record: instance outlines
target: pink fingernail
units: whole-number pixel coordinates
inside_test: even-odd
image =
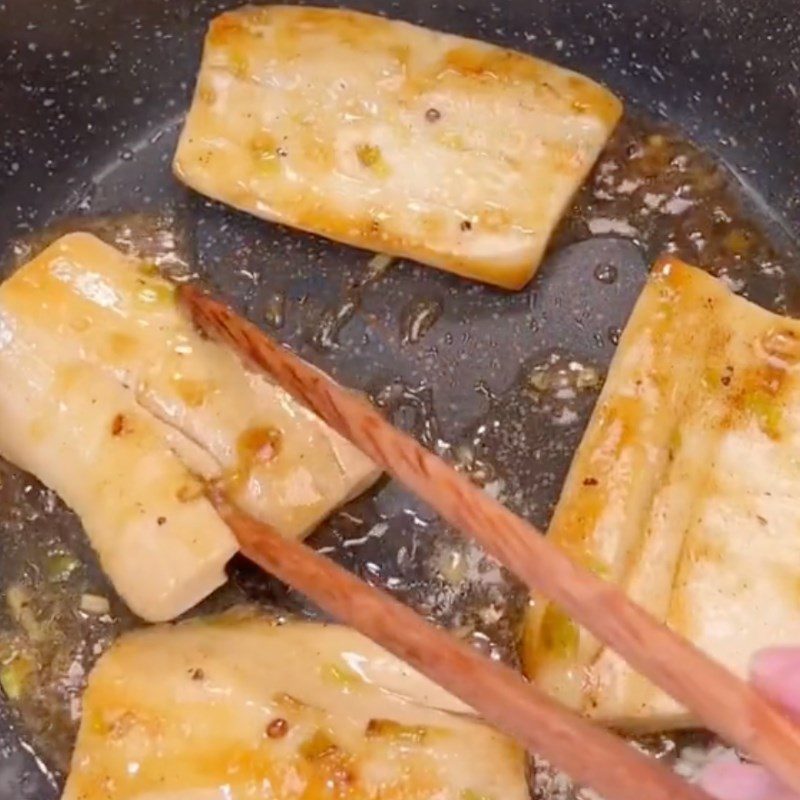
[[[701,787],[711,795],[719,800],[776,800],[780,797],[786,796],[782,789],[775,782],[768,773],[758,766],[747,764],[723,762],[709,765],[701,775],[699,783]]]
[[[756,654],[751,664],[751,677],[754,684],[758,689],[796,715],[800,715],[800,648],[770,648]]]

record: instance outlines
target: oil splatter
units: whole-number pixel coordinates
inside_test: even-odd
[[[312,341],[317,348],[324,351],[338,350],[341,346],[339,339],[341,332],[354,317],[360,306],[360,299],[358,295],[351,293],[338,307],[324,311],[320,318],[317,328],[313,335]]]
[[[382,389],[374,395],[373,400],[378,407],[386,410],[388,416],[395,425],[412,434],[424,445],[435,452],[440,452],[449,446],[439,437],[439,424],[434,409],[433,395],[430,387],[424,384],[416,387],[410,386],[400,381],[395,381]]]
[[[274,329],[280,329],[285,324],[286,298],[282,292],[273,292],[267,298],[264,310],[264,319],[268,325]]]
[[[617,267],[611,264],[602,264],[595,267],[594,274],[593,272],[595,278],[602,283],[609,285],[614,284],[618,277],[618,271]]]
[[[401,341],[405,344],[414,344],[420,341],[428,332],[440,317],[443,311],[442,303],[438,300],[432,299],[422,299],[414,301],[404,309],[401,315]]]

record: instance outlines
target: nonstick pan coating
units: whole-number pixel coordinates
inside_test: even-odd
[[[143,218],[158,235],[162,226],[178,233],[178,253],[197,266],[201,275],[260,323],[274,325],[274,334],[351,385],[371,392],[397,419],[432,445],[458,458],[458,442],[469,441],[496,406],[504,423],[495,440],[501,477],[516,483],[509,502],[544,525],[596,394],[578,398],[568,420],[520,408],[526,399],[517,389],[521,372],[554,357],[605,368],[613,354],[616,330],[623,325],[644,280],[653,245],[613,234],[554,251],[530,288],[512,296],[403,262],[375,280],[368,277],[370,255],[262,223],[194,197],[173,180],[168,167],[179,125],[189,100],[207,20],[233,2],[173,0],[0,0],[0,256],[5,274],[25,252],[32,233],[53,226],[82,227],[75,217],[112,219],[103,230],[112,237]],[[566,65],[607,83],[636,111],[668,122],[724,160],[740,179],[739,194],[774,242],[784,275],[743,282],[744,289],[767,306],[795,311],[800,269],[791,245],[798,232],[800,98],[800,10],[790,1],[632,0],[486,0],[378,3],[355,0],[348,5],[507,45]],[[389,533],[340,556],[367,577],[374,574],[435,617],[455,623],[449,597],[418,592],[428,578],[418,556],[440,532],[428,512],[392,486],[383,486],[376,500],[355,508],[352,517],[389,519]],[[0,704],[0,800],[57,798],[58,787],[36,764],[18,719]],[[0,590],[14,580],[21,563],[8,536],[74,534],[75,520],[61,508],[50,516],[19,522],[19,514],[0,514]],[[299,598],[244,571],[236,577],[237,591],[295,610],[307,610]],[[330,548],[352,532],[341,519],[316,540]],[[412,322],[425,315],[436,322],[424,336],[414,335]],[[520,608],[501,597],[496,606],[513,616]],[[6,487],[22,479],[6,468],[0,475]],[[617,280],[596,280],[597,268],[610,269]],[[493,591],[513,596],[500,577]]]

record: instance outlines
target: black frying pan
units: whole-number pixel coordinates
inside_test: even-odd
[[[369,255],[255,220],[194,197],[170,177],[169,162],[196,71],[207,19],[235,1],[0,0],[0,255],[5,272],[61,229],[87,227],[120,244],[163,253],[176,236],[174,269],[183,259],[260,323],[350,385],[370,391],[395,419],[472,470],[518,511],[545,525],[598,387],[583,389],[567,408],[541,393],[529,376],[547,369],[558,377],[571,359],[603,372],[653,256],[668,246],[726,279],[762,304],[790,313],[798,308],[800,267],[793,251],[800,183],[800,37],[800,9],[790,0],[557,0],[480,0],[384,3],[355,0],[349,5],[504,44],[559,62],[606,82],[627,101],[629,113],[604,160],[626,171],[644,153],[649,165],[642,174],[652,193],[674,193],[697,178],[703,186],[689,215],[644,214],[642,197],[603,199],[603,171],[593,177],[554,241],[550,256],[530,288],[512,296],[404,262],[369,280]],[[362,574],[512,660],[522,598],[516,588],[472,557],[472,575],[449,581],[441,561],[456,544],[423,507],[391,485],[384,485],[317,533],[316,542]],[[0,590],[23,577],[35,585],[45,551],[65,547],[83,557],[85,564],[48,607],[62,638],[37,706],[63,706],[80,678],[74,667],[70,684],[58,683],[71,663],[87,668],[100,646],[133,621],[116,605],[113,623],[88,625],[73,610],[80,591],[106,589],[73,517],[27,476],[0,464]],[[72,730],[63,713],[36,716],[0,704],[0,800],[55,798]],[[235,564],[231,584],[209,607],[250,599],[313,615],[298,596]],[[665,122],[668,151],[660,160],[648,149]],[[708,151],[730,171],[671,135],[673,127]],[[424,312],[434,325],[415,337],[412,323]],[[489,603],[502,613],[499,623],[474,613]],[[0,611],[0,629],[12,623]],[[39,763],[26,742],[37,744]]]

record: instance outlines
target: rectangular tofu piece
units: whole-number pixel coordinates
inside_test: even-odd
[[[0,310],[0,454],[52,487],[79,516],[103,567],[118,592],[137,615],[150,620],[168,619],[183,612],[225,582],[225,565],[239,548],[234,538],[207,499],[193,471],[177,457],[158,422],[140,408],[133,397],[120,384],[80,362],[62,360],[62,351],[26,337]]]
[[[529,800],[522,749],[470,716],[463,704],[349,628],[297,622],[278,626],[263,618],[231,615],[136,631],[119,640],[92,671],[84,697],[82,723],[62,800],[107,800],[109,785],[114,787],[113,797],[155,800],[243,800],[266,797],[276,800],[343,796],[353,800]]]
[[[266,378],[249,372],[231,351],[202,337],[178,308],[173,285],[155,274],[151,266],[127,257],[87,233],[64,236],[0,286],[0,369],[21,379],[7,381],[0,391],[0,453],[52,487],[79,515],[110,579],[132,609],[147,620],[166,620],[194,605],[224,580],[224,565],[236,549],[228,530],[204,500],[199,504],[212,522],[192,521],[182,513],[184,505],[197,503],[205,481],[220,482],[241,506],[288,538],[302,538],[337,507],[368,487],[380,474],[371,461]],[[142,514],[127,521],[126,535],[122,538],[118,515],[132,489],[128,480],[147,461],[149,448],[160,451],[185,477],[170,495],[141,492],[134,505]],[[204,541],[183,565],[168,557],[173,532],[178,541]],[[96,454],[86,462],[86,470],[75,470],[74,464],[84,458],[82,426],[92,426]],[[137,449],[120,449],[142,425],[149,432]],[[196,570],[206,577],[195,585],[189,578]],[[109,487],[104,493],[91,490],[99,480]],[[24,377],[28,379],[26,401],[20,400]],[[33,371],[38,364],[46,378]]]
[[[524,286],[536,271],[552,231],[605,144],[621,114],[621,103],[614,95],[587,78],[532,57],[484,43],[352,11],[282,6],[246,7],[220,15],[211,23],[192,105],[175,155],[174,170],[179,179],[199,192],[257,216],[368,249],[404,257],[511,290]]]
[[[573,463],[550,529],[552,540],[585,566],[618,585],[651,614],[742,677],[753,654],[763,647],[800,643],[800,322],[773,314],[731,293],[719,280],[670,258],[656,266],[626,328],[598,404]],[[527,624],[524,659],[529,675],[557,698],[598,721],[639,731],[687,727],[695,722],[683,708],[640,676],[552,604],[536,597]]]

